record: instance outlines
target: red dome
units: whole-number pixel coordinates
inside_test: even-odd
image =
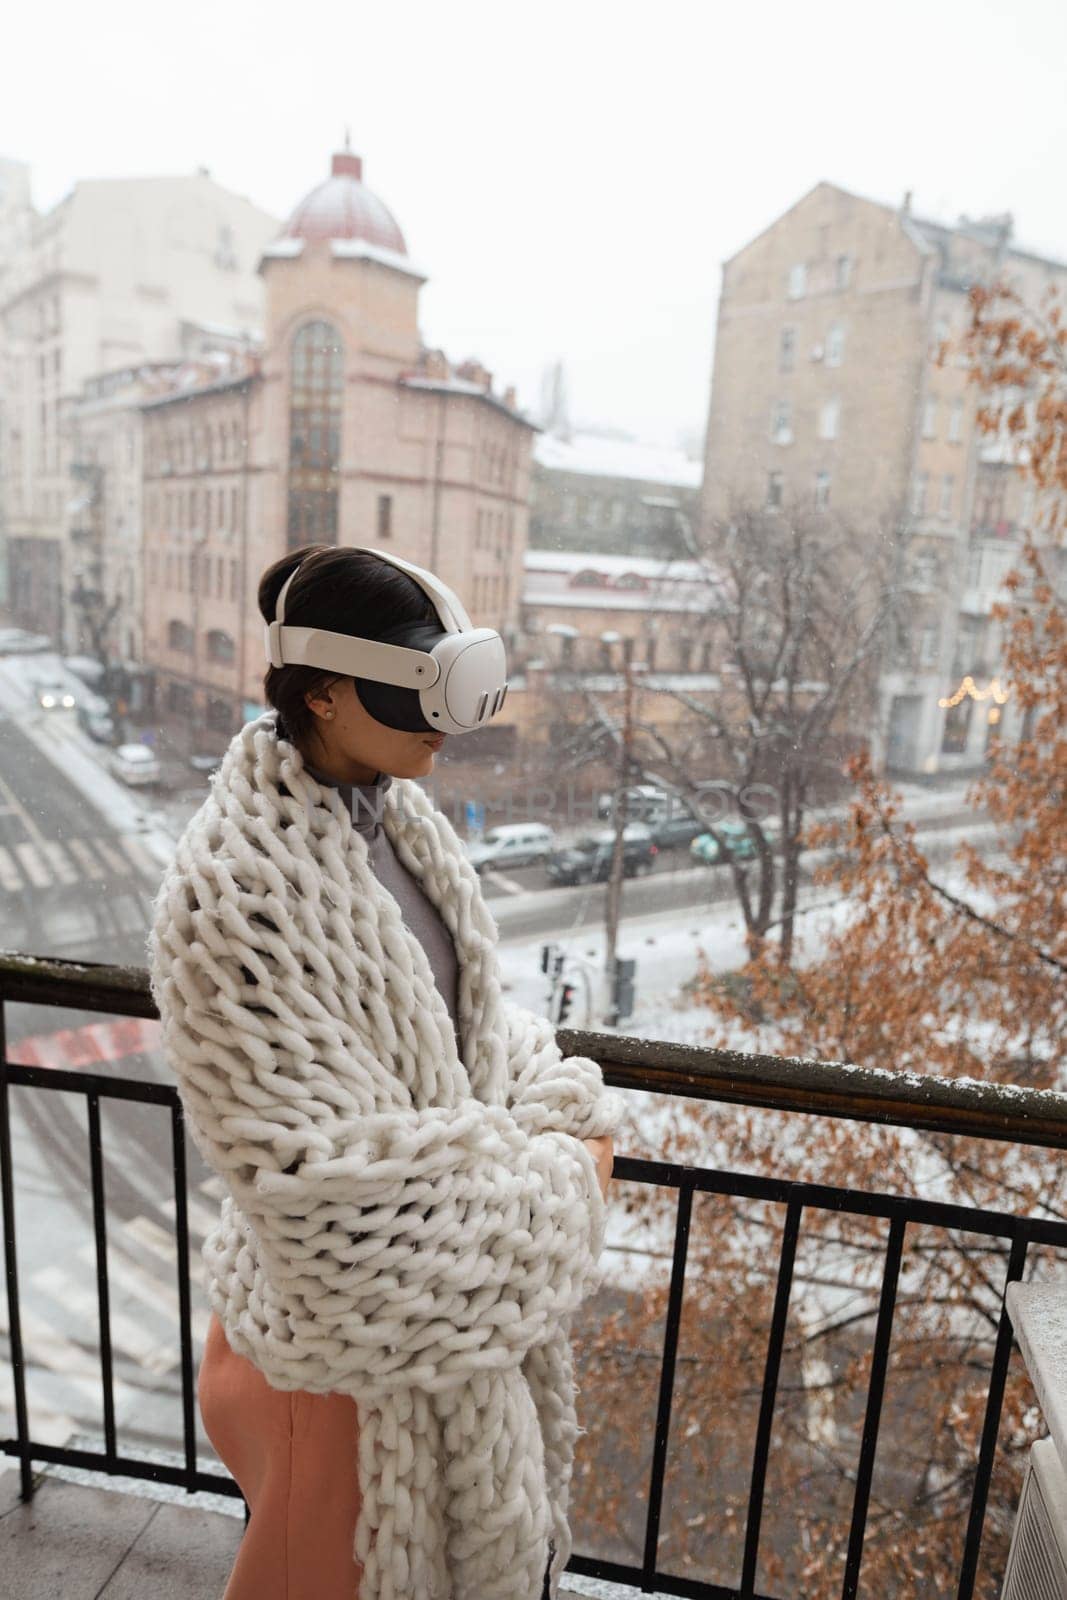
[[[315,242],[336,239],[358,239],[403,255],[407,254],[405,241],[398,225],[385,204],[362,183],[362,158],[346,150],[333,154],[330,178],[312,190],[295,209],[283,230],[282,237],[299,238]]]

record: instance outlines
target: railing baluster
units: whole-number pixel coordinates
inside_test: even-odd
[[[988,1395],[957,1596],[957,1600],[971,1600],[975,1583],[989,1486],[996,1446],[1003,1396],[1010,1359],[1013,1333],[1006,1302],[1006,1285],[1021,1278],[1029,1245],[1024,1222],[1017,1229],[1010,1251]]]
[[[784,1223],[777,1282],[765,1367],[760,1410],[755,1440],[740,1590],[741,1600],[753,1600],[766,1475],[781,1358],[802,1208],[800,1202],[794,1199],[789,1202]]]
[[[30,1435],[27,1406],[17,1262],[16,1231],[6,1049],[6,1021],[4,1001],[0,994],[0,1187],[2,1191],[6,1290],[15,1405],[17,1445],[20,1465],[20,1493],[23,1500],[31,1499],[34,1489],[31,1466]]]
[[[679,1185],[674,1248],[665,1333],[657,1416],[655,1428],[642,1577],[649,1583],[656,1573],[659,1529],[677,1350],[694,1185],[693,1177],[684,1172]]]
[[[865,1530],[877,1443],[900,1265],[907,1219],[897,1214],[890,1224],[874,1343],[866,1409],[857,1474],[853,1510],[842,1590],[842,1600],[854,1600],[857,1593]]]
[[[179,1308],[182,1388],[183,1435],[187,1469],[191,1475],[196,1472],[196,1445],[189,1264],[187,1197],[183,1108],[179,1102],[173,1106],[171,1118]]]
[[[88,1125],[99,1317],[99,1328],[105,1446],[104,1470],[113,1472],[117,1451],[115,1426],[113,1360],[111,1337],[110,1306],[106,1225],[106,1208],[102,1156],[99,1098],[91,1089],[87,1094]]]

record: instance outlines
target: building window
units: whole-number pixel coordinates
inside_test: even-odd
[[[233,601],[237,600],[238,578],[238,563],[236,559],[230,559],[230,566],[229,600]]]
[[[338,329],[326,321],[304,323],[293,339],[291,369],[287,547],[291,549],[313,541],[336,541],[338,526],[338,487],[343,389],[343,346]]]
[[[388,540],[392,534],[392,495],[379,495],[377,502],[377,537],[382,540]]]
[[[966,750],[974,701],[970,695],[964,695],[960,701],[946,710],[941,749],[943,753],[959,754]]]
[[[964,404],[962,399],[957,398],[953,403],[950,413],[948,431],[949,442],[960,443],[962,438],[962,427]]]
[[[208,657],[211,661],[223,664],[232,664],[235,659],[235,645],[233,636],[223,630],[213,629],[208,631],[207,638],[207,649]]]
[[[206,718],[208,727],[215,731],[222,733],[229,733],[233,726],[233,712],[229,703],[215,696],[208,697]]]
[[[784,373],[793,371],[794,366],[796,339],[796,329],[790,326],[782,329],[780,334],[779,353],[779,371]]]
[[[939,639],[940,629],[936,623],[930,623],[923,628],[920,638],[920,649],[919,656],[921,666],[931,666],[937,663],[938,656]]]
[[[180,620],[172,619],[168,625],[168,647],[172,650],[188,653],[192,651],[193,642],[192,631],[186,623]]]
[[[847,255],[840,255],[836,258],[835,275],[835,285],[838,290],[848,289],[851,279],[851,258]]]
[[[793,299],[802,298],[806,292],[806,265],[798,262],[791,267],[788,279],[788,298]]]
[[[925,513],[928,475],[924,472],[916,474],[912,482],[910,513],[914,516],[921,516]]]
[[[784,487],[784,474],[779,471],[773,471],[768,474],[766,505],[767,509],[778,509],[782,506]]]
[[[826,440],[832,440],[837,438],[838,432],[840,409],[840,403],[838,398],[834,397],[824,402],[819,412],[819,438]]]
[[[936,438],[937,402],[936,397],[928,397],[924,402],[922,426],[922,437],[926,439]]]
[[[815,509],[824,510],[828,508],[830,499],[830,490],[831,480],[830,473],[826,471],[820,471],[815,474]]]
[[[843,360],[845,333],[842,324],[833,324],[828,331],[825,346],[825,360],[828,367],[841,367]]]
[[[952,505],[954,490],[954,476],[950,474],[944,474],[941,480],[939,503],[939,514],[941,518],[949,518],[952,513]]]
[[[771,435],[773,442],[780,444],[788,444],[792,442],[793,435],[791,425],[791,407],[788,400],[779,400],[775,405],[772,413],[771,428]]]

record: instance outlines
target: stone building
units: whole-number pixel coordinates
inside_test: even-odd
[[[81,180],[52,210],[40,215],[31,204],[27,171],[15,162],[0,165],[0,236],[0,535],[0,605],[8,622],[48,634],[70,647],[69,565],[67,504],[80,488],[71,478],[71,447],[64,418],[88,379],[188,353],[201,323],[252,338],[262,324],[262,288],[255,269],[263,245],[277,232],[277,220],[215,182],[204,168],[194,176]]]
[[[397,221],[364,182],[360,157],[347,150],[334,154],[330,177],[307,196],[259,257],[265,297],[264,344],[243,371],[144,401],[145,657],[157,680],[157,716],[180,719],[193,739],[205,728],[224,736],[263,705],[262,620],[255,600],[260,574],[288,550],[312,542],[380,545],[436,571],[465,598],[475,624],[497,627],[510,645],[516,640],[528,515],[531,424],[517,409],[513,390],[498,396],[489,373],[473,359],[456,365],[422,343],[418,322],[419,291],[427,276],[411,260]],[[489,727],[463,741],[465,755],[506,741],[507,710]]]
[[[684,529],[697,526],[703,465],[686,457],[680,450],[650,445],[622,437],[585,431],[571,434],[569,430],[563,436],[546,430],[536,439],[531,484],[530,549],[681,558],[689,554]]]
[[[972,282],[1006,278],[1035,302],[1050,284],[1067,285],[1067,265],[1013,246],[1011,216],[961,221],[951,228],[912,215],[909,197],[898,210],[821,182],[723,266],[706,449],[702,514],[705,531],[741,504],[772,509],[797,504],[827,508],[854,527],[859,549],[897,527],[907,539],[907,612],[883,662],[876,749],[894,770],[925,773],[980,764],[987,740],[1003,725],[992,691],[998,651],[985,625],[995,590],[993,578],[1018,547],[1018,533],[992,532],[984,491],[996,452],[974,427],[976,394],[954,342],[968,323],[967,291]],[[973,681],[964,698],[984,695],[982,715],[967,715],[966,735],[951,701],[968,673]]]
[[[589,552],[531,550],[526,553],[521,626],[527,651],[550,668],[556,666],[582,673],[612,671],[625,660],[641,664],[648,672],[705,673],[714,670],[712,639],[705,625],[709,616],[725,607],[724,593],[702,562]]]

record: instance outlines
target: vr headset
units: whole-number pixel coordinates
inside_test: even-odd
[[[275,620],[264,625],[265,657],[274,668],[297,663],[354,678],[357,696],[370,715],[387,726],[404,731],[462,734],[483,726],[503,705],[508,687],[506,656],[502,638],[493,628],[475,628],[456,593],[428,570],[372,547],[350,547],[367,551],[411,577],[431,600],[439,621],[416,621],[396,625],[379,640],[283,623],[286,593],[299,567],[288,577],[278,596]]]

